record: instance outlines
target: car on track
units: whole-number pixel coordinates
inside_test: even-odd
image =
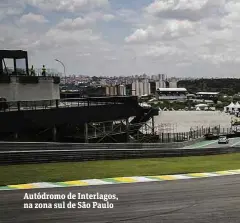
[[[218,144],[228,144],[229,142],[229,138],[228,140],[227,136],[220,136],[218,140]]]

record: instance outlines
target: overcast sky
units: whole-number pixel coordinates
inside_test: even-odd
[[[65,63],[67,74],[75,74],[116,76],[120,75],[125,76],[145,73],[151,75],[165,72],[168,76],[185,77],[226,77],[231,76],[240,78],[240,0],[235,0],[98,0],[0,0],[0,49],[23,49],[29,51],[29,62],[36,67],[41,67],[43,63],[48,68],[55,68],[62,72],[62,66],[53,60],[57,58]]]

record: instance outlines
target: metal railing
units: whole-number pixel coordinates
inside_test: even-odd
[[[131,102],[131,98],[123,98],[111,97],[109,98],[86,98],[60,99],[52,100],[30,101],[17,101],[12,102],[10,101],[4,102],[6,101],[0,101],[0,112],[8,112],[19,111],[32,110],[53,109],[59,108],[80,107],[101,106],[108,105],[112,105],[123,104]]]
[[[27,73],[26,69],[21,69],[17,68],[16,72],[14,72],[14,68],[12,67],[7,67],[7,72],[5,68],[2,73],[3,75],[12,76],[22,76],[27,75]],[[59,77],[61,76],[58,72],[53,69],[46,69],[46,76],[55,77]],[[35,68],[34,70],[35,74],[34,76],[42,76],[42,68]],[[29,67],[29,75],[31,75],[31,71]]]
[[[161,143],[165,143],[178,142],[188,141],[194,139],[202,138],[203,137],[207,134],[211,133],[217,135],[226,135],[231,134],[233,133],[232,128],[225,128],[207,127],[201,127],[203,128],[198,128],[198,129],[186,132],[170,133],[159,132],[156,134],[159,134],[159,139]]]

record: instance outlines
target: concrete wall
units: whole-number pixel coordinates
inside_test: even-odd
[[[18,78],[16,77],[11,77],[11,83],[0,83],[0,97],[3,97],[7,99],[7,101],[28,101],[45,100],[49,100],[60,99],[60,93],[59,84],[54,84],[53,79],[52,77],[39,77],[39,83],[36,84],[30,83],[23,84],[18,82]]]

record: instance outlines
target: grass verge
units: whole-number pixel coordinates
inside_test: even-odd
[[[97,161],[85,162],[63,163],[38,164],[18,165],[0,166],[0,185],[4,186],[4,185],[39,182],[52,182],[72,180],[103,178],[123,176],[143,176],[158,175],[182,173],[205,172],[233,169],[240,169],[240,154],[229,154],[225,155],[206,156],[175,158],[165,158],[143,159],[122,160],[112,161]]]

